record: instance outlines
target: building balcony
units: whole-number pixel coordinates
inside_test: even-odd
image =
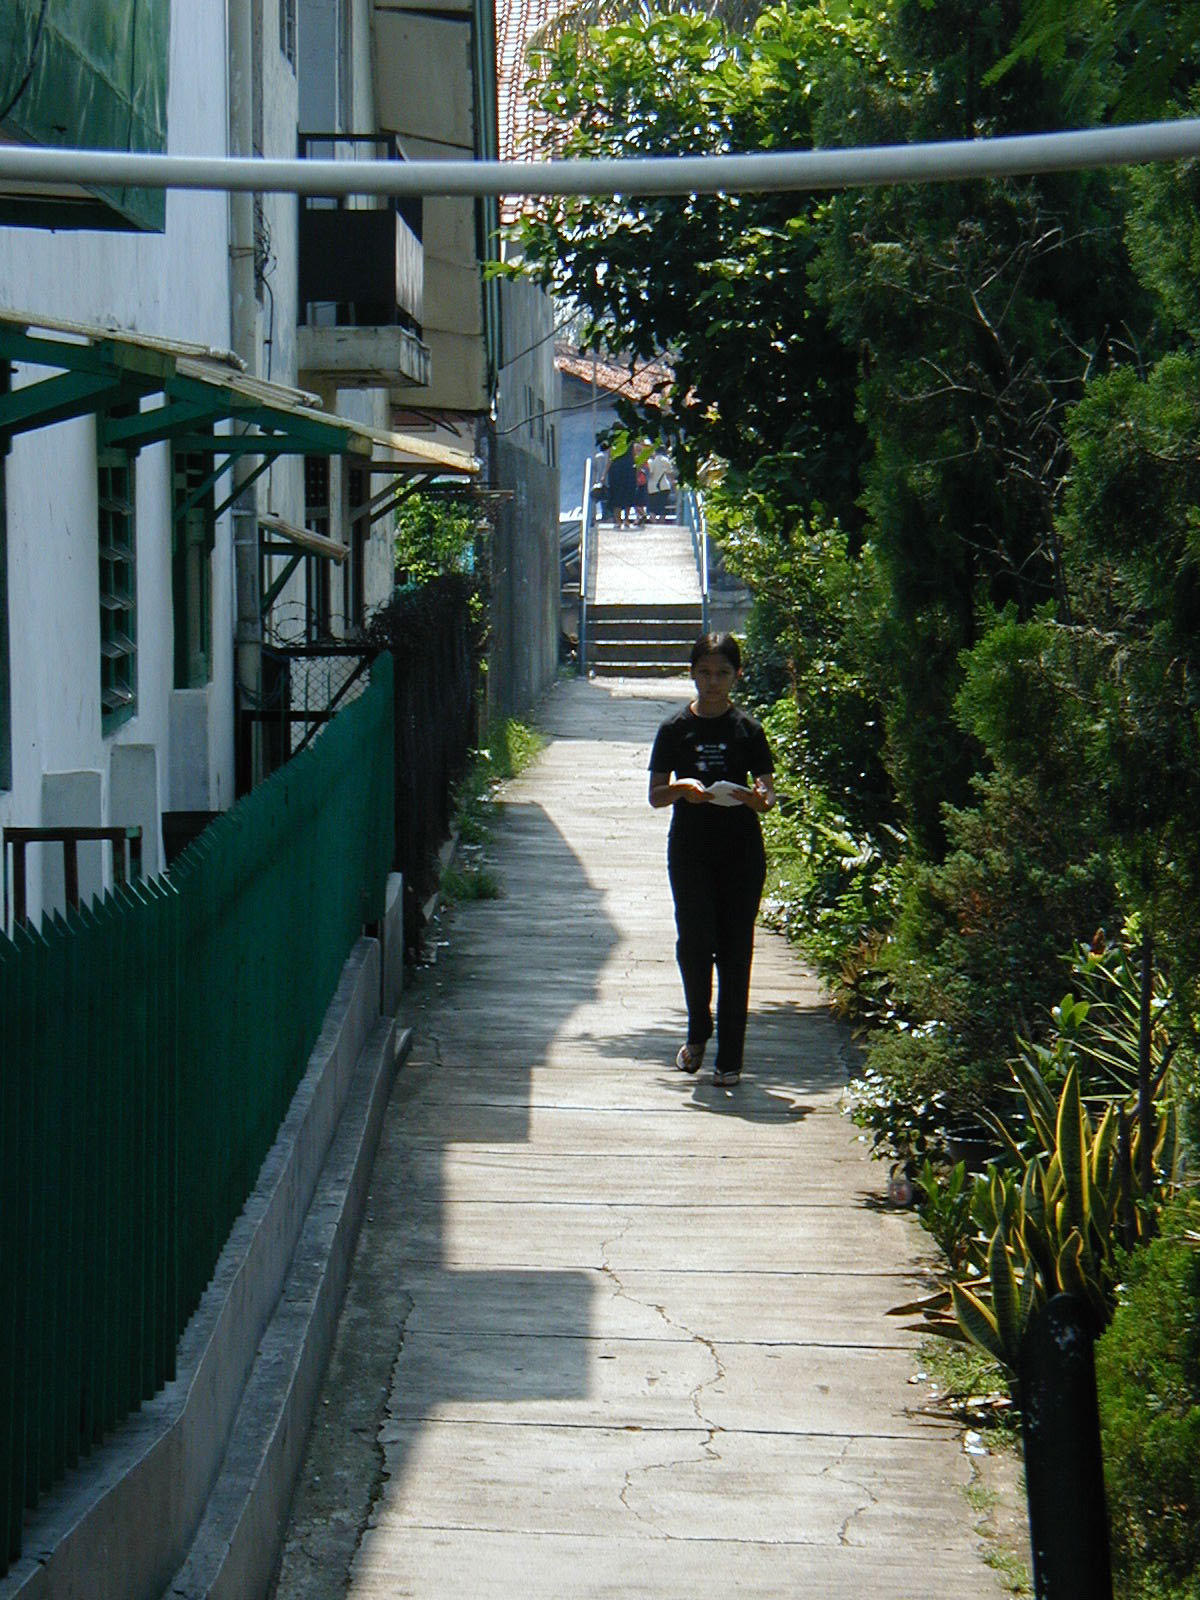
[[[424,274],[421,200],[370,196],[300,198],[298,259],[300,323],[296,336],[300,373],[331,379],[339,388],[424,386],[430,381],[430,357],[422,338]],[[403,159],[396,140],[389,136],[307,133],[300,136],[300,156],[309,159]]]

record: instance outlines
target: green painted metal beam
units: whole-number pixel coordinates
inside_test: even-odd
[[[273,457],[292,454],[341,454],[347,449],[345,437],[331,430],[318,435],[306,430],[302,432],[277,432],[222,435],[183,433],[174,437],[176,446],[180,451],[238,456],[267,455]]]
[[[111,373],[68,371],[57,376],[10,391],[0,397],[0,434],[12,435],[139,399],[143,391],[129,386]]]
[[[29,333],[19,327],[0,322],[0,359],[62,369],[111,372],[111,361],[93,344],[70,344],[60,338],[47,338]]]
[[[251,484],[269,470],[274,458],[268,454],[255,469],[239,482],[234,491],[214,509],[213,516],[214,523],[246,490]],[[231,455],[222,464],[214,476],[214,481],[234,464],[236,458]]]
[[[191,403],[166,404],[148,411],[126,416],[101,415],[98,420],[98,440],[101,446],[120,447],[135,452],[153,443],[176,437],[190,430],[222,419],[226,414],[225,408],[215,400],[206,405]]]
[[[0,322],[0,360],[56,368],[59,375],[0,395],[0,438],[90,412],[98,412],[100,442],[135,452],[148,445],[170,439],[182,451],[236,455],[331,454],[371,455],[371,441],[344,424],[336,425],[287,404],[274,404],[229,382],[215,381],[177,370],[176,357],[170,348],[97,336],[85,343],[43,336]],[[217,437],[201,430],[224,418],[258,432]],[[165,404],[144,413],[136,409],[142,399],[162,393]],[[117,417],[104,414],[118,407],[131,407],[134,414]]]

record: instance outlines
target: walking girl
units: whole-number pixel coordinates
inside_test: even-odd
[[[695,699],[660,725],[650,757],[649,802],[654,808],[673,807],[668,843],[668,871],[675,906],[676,952],[688,1015],[686,1039],[675,1059],[680,1070],[693,1075],[700,1069],[708,1041],[713,1036],[712,997],[714,966],[718,978],[714,1084],[736,1085],[742,1070],[755,921],[765,878],[765,857],[759,815],[774,805],[773,758],[761,725],[731,701],[741,666],[740,648],[731,634],[702,634],[692,649],[690,666]]]

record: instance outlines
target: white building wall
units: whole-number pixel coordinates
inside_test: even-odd
[[[293,72],[280,53],[271,51],[271,21],[266,21],[263,75],[263,145],[266,155],[295,155],[298,132],[341,132],[372,135],[378,130],[372,68],[371,0],[301,0],[298,8],[297,71]],[[298,369],[296,332],[299,321],[297,261],[299,204],[294,196],[266,196],[263,204],[275,266],[267,269],[274,300],[274,329],[271,347],[271,379],[316,393],[326,410],[382,430],[391,427],[387,389],[342,389]],[[259,504],[302,526],[305,519],[303,461],[292,457],[274,464]],[[394,577],[390,532],[378,523],[364,554],[364,593],[367,613],[390,598]],[[349,543],[347,473],[356,459],[333,456],[329,463],[330,536]],[[278,598],[276,609],[281,631],[296,630],[305,602],[305,578],[298,571]],[[335,634],[345,632],[343,569],[339,567],[330,572],[331,622]],[[369,481],[369,493],[376,493],[387,480],[374,475]],[[272,312],[268,298],[259,326]]]
[[[148,446],[137,459],[137,601],[138,701],[136,714],[109,737],[100,732],[99,641],[95,422],[88,417],[18,435],[6,460],[13,784],[0,795],[0,825],[43,825],[52,793],[87,793],[99,816],[78,816],[78,822],[126,822],[108,814],[112,750],[125,744],[154,748],[157,760],[126,763],[120,791],[131,794],[130,773],[151,773],[155,794],[144,798],[143,812],[153,818],[171,804],[171,702],[174,691],[169,445]],[[0,306],[46,316],[135,330],[228,349],[230,340],[226,199],[222,195],[169,194],[163,235],[0,228]],[[225,0],[175,0],[171,18],[168,136],[170,153],[209,154],[226,150]],[[230,519],[218,522],[214,555],[213,678],[207,692],[206,809],[229,804],[233,793]],[[99,784],[47,783],[45,774],[99,773]],[[146,864],[152,869],[162,861],[157,828],[146,842]],[[34,865],[29,907],[36,915],[43,907],[40,874]],[[18,367],[14,386],[47,375]]]

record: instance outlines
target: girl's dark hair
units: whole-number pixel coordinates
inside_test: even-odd
[[[735,672],[741,671],[741,652],[736,638],[730,633],[709,632],[699,636],[692,648],[689,665],[694,669],[699,661],[708,655],[719,654],[729,661]]]

